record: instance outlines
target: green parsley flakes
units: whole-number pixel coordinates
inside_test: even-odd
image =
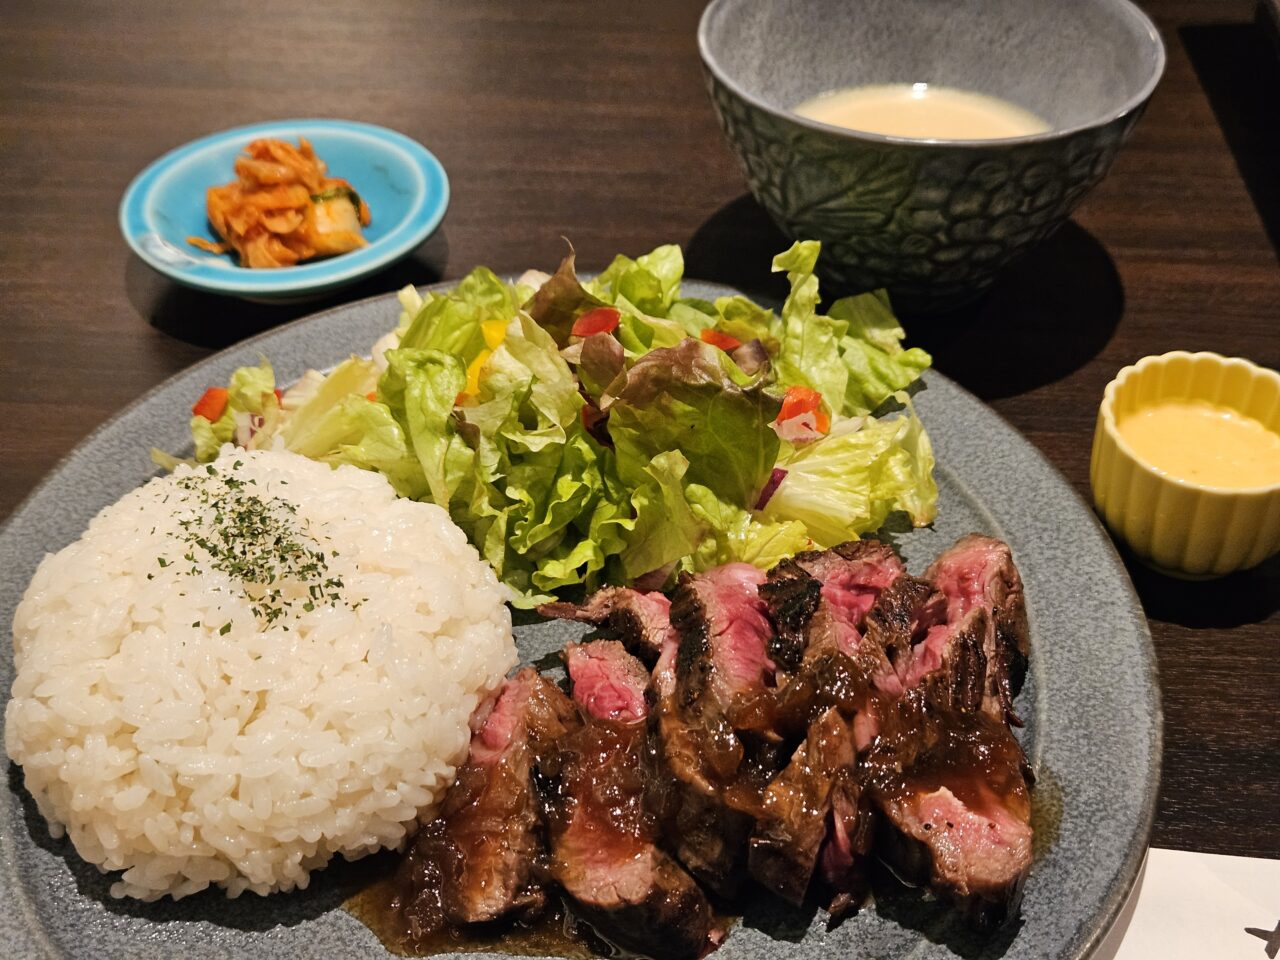
[[[176,481],[184,510],[179,513],[177,537],[184,543],[185,575],[198,576],[207,569],[219,571],[238,583],[255,616],[270,626],[298,606],[311,613],[318,603],[343,603],[342,578],[330,575],[324,551],[298,518],[296,505],[277,497],[263,496],[249,489],[257,481],[241,479],[233,472],[244,464],[237,460],[232,472],[220,472],[211,464]],[[167,568],[174,562],[165,557],[156,557],[159,568]],[[229,633],[233,625],[229,621],[219,629],[220,636]]]

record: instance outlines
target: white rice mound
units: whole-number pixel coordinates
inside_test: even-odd
[[[66,830],[80,856],[105,871],[124,870],[112,895],[179,899],[216,883],[231,896],[307,887],[309,875],[338,852],[351,859],[404,842],[419,816],[429,816],[466,756],[471,712],[516,662],[506,590],[441,508],[398,498],[382,476],[347,466],[334,468],[285,452],[225,449],[213,466],[268,502],[273,497],[296,505],[295,521],[327,559],[324,578],[335,580],[308,612],[306,583],[287,585],[288,609],[268,627],[238,579],[214,567],[179,522],[199,510],[180,484],[206,483],[204,466],[152,480],[101,512],[78,541],[42,561],[13,619],[16,678],[5,714],[5,746],[56,837]]]

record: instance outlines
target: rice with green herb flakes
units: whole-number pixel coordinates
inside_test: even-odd
[[[5,745],[55,835],[66,829],[80,856],[104,870],[125,870],[111,892],[117,896],[180,898],[216,883],[232,895],[299,888],[336,853],[352,858],[402,843],[419,815],[431,812],[467,752],[469,715],[516,661],[505,590],[441,508],[397,498],[385,478],[349,466],[334,468],[286,453],[227,449],[214,463],[153,480],[101,512],[78,541],[43,560],[16,612],[13,627],[17,674],[6,714]]]

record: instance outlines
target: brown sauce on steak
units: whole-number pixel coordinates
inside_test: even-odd
[[[521,956],[701,959],[721,944],[733,919],[712,906],[733,904],[747,877],[792,904],[820,902],[834,922],[865,904],[877,860],[907,882],[926,884],[977,929],[992,929],[1016,917],[1039,826],[1032,823],[1031,770],[1008,725],[1028,648],[1023,588],[1006,544],[974,534],[943,553],[922,577],[909,576],[891,548],[871,540],[804,552],[765,573],[742,563],[682,576],[672,596],[606,587],[579,604],[549,603],[543,613],[590,624],[617,638],[570,644],[562,653],[569,679],[563,688],[527,666],[474,719],[471,753],[433,819],[411,841],[394,875],[375,883],[345,905],[400,956],[492,952]]]
[[[445,928],[426,938],[415,940],[410,937],[395,903],[398,893],[395,877],[388,877],[376,882],[347,901],[343,908],[368,927],[392,954],[408,957],[425,957],[442,954],[473,953],[492,953],[534,957],[553,956],[576,960],[590,960],[601,954],[573,934],[573,919],[568,918],[562,904],[554,904],[538,917],[521,921],[500,921],[489,924]]]

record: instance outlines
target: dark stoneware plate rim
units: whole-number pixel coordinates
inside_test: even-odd
[[[1074,531],[1082,555],[1098,569],[1116,606],[1115,636],[1109,639],[1131,675],[1134,715],[1149,721],[1146,733],[1130,729],[1126,743],[1104,747],[1134,762],[1131,786],[1137,798],[1127,819],[1114,825],[1120,836],[1104,838],[1106,893],[1085,913],[1070,919],[1072,933],[1057,956],[1074,960],[1091,955],[1121,910],[1138,873],[1153,823],[1160,774],[1162,725],[1154,652],[1143,611],[1117,553],[1090,509],[1039,451],[996,413],[940,374],[931,373],[919,403],[923,409],[938,400],[933,422],[960,414],[969,433],[956,447],[975,446],[972,437],[986,437],[982,457],[1000,447],[1022,473],[1028,486],[1052,495],[1045,522]],[[71,496],[92,512],[113,499],[91,485],[102,478],[84,461],[87,450],[144,423],[150,430],[159,411],[182,410],[196,385],[222,381],[231,368],[277,346],[283,352],[309,343],[311,330],[346,314],[354,320],[376,314],[381,330],[389,329],[399,308],[393,294],[383,294],[327,310],[251,338],[195,364],[156,387],[92,432],[48,474],[0,528],[0,561],[18,559],[26,565],[16,571],[11,561],[0,578],[0,607],[15,601],[26,587],[27,568],[39,558],[30,546],[22,547],[21,530],[28,517],[57,504],[57,486],[74,478],[91,486]],[[30,897],[32,879],[20,862],[36,844],[22,820],[22,792],[0,791],[0,936],[29,955],[62,956]],[[294,956],[305,927],[274,927],[231,949],[231,955]],[[367,351],[359,323],[345,324],[336,341],[310,348],[306,356],[318,367],[338,362],[346,353]],[[116,463],[106,469],[106,485],[137,486],[153,473],[136,463]],[[822,947],[808,943],[768,940],[768,956],[811,957]],[[186,936],[193,945],[209,934],[195,928],[163,932],[170,924],[146,918],[148,936]],[[950,483],[959,487],[984,514],[996,500],[975,495],[963,475],[947,473]],[[719,285],[686,281],[689,292],[710,297],[735,292]],[[1046,749],[1054,750],[1054,736],[1039,732],[1031,752],[1033,763]],[[11,649],[6,638],[0,651],[0,677],[12,673]],[[1037,946],[1023,929],[1009,945],[1019,953]],[[338,922],[330,912],[313,921],[312,933],[330,933],[328,925]],[[1071,678],[1066,684],[1068,697],[1089,688],[1089,679]],[[1055,870],[1089,870],[1079,856],[1055,865]],[[1049,591],[1028,576],[1029,601]],[[1010,540],[1023,535],[1031,520],[1009,525]],[[1054,721],[1040,721],[1041,700],[1034,724],[1039,730],[1054,730]],[[385,956],[376,942],[361,955]],[[952,442],[934,430],[936,448]],[[1033,675],[1040,669],[1033,633]],[[65,863],[33,868],[66,872]],[[164,955],[163,949],[153,954],[139,941],[139,955]],[[177,443],[174,423],[169,419],[170,445]],[[1070,874],[1078,880],[1098,882],[1097,869],[1093,877]],[[947,472],[946,453],[939,455],[940,470]],[[89,900],[72,887],[70,896]],[[1005,502],[1029,495],[1013,493]],[[1036,557],[1037,577],[1044,557]]]
[[[1056,128],[1038,133],[1006,138],[969,140],[963,139],[946,140],[908,137],[851,129],[830,124],[775,107],[742,86],[725,70],[711,50],[711,24],[721,8],[737,0],[711,0],[700,18],[697,34],[699,52],[706,69],[731,92],[754,107],[782,120],[839,138],[908,148],[931,149],[973,149],[1014,147],[1064,140],[1082,132],[1103,127],[1123,118],[1142,107],[1152,95],[1166,68],[1167,52],[1157,28],[1148,15],[1131,0],[1110,0],[1144,31],[1155,53],[1154,68],[1141,89],[1119,106],[1089,122]]]

